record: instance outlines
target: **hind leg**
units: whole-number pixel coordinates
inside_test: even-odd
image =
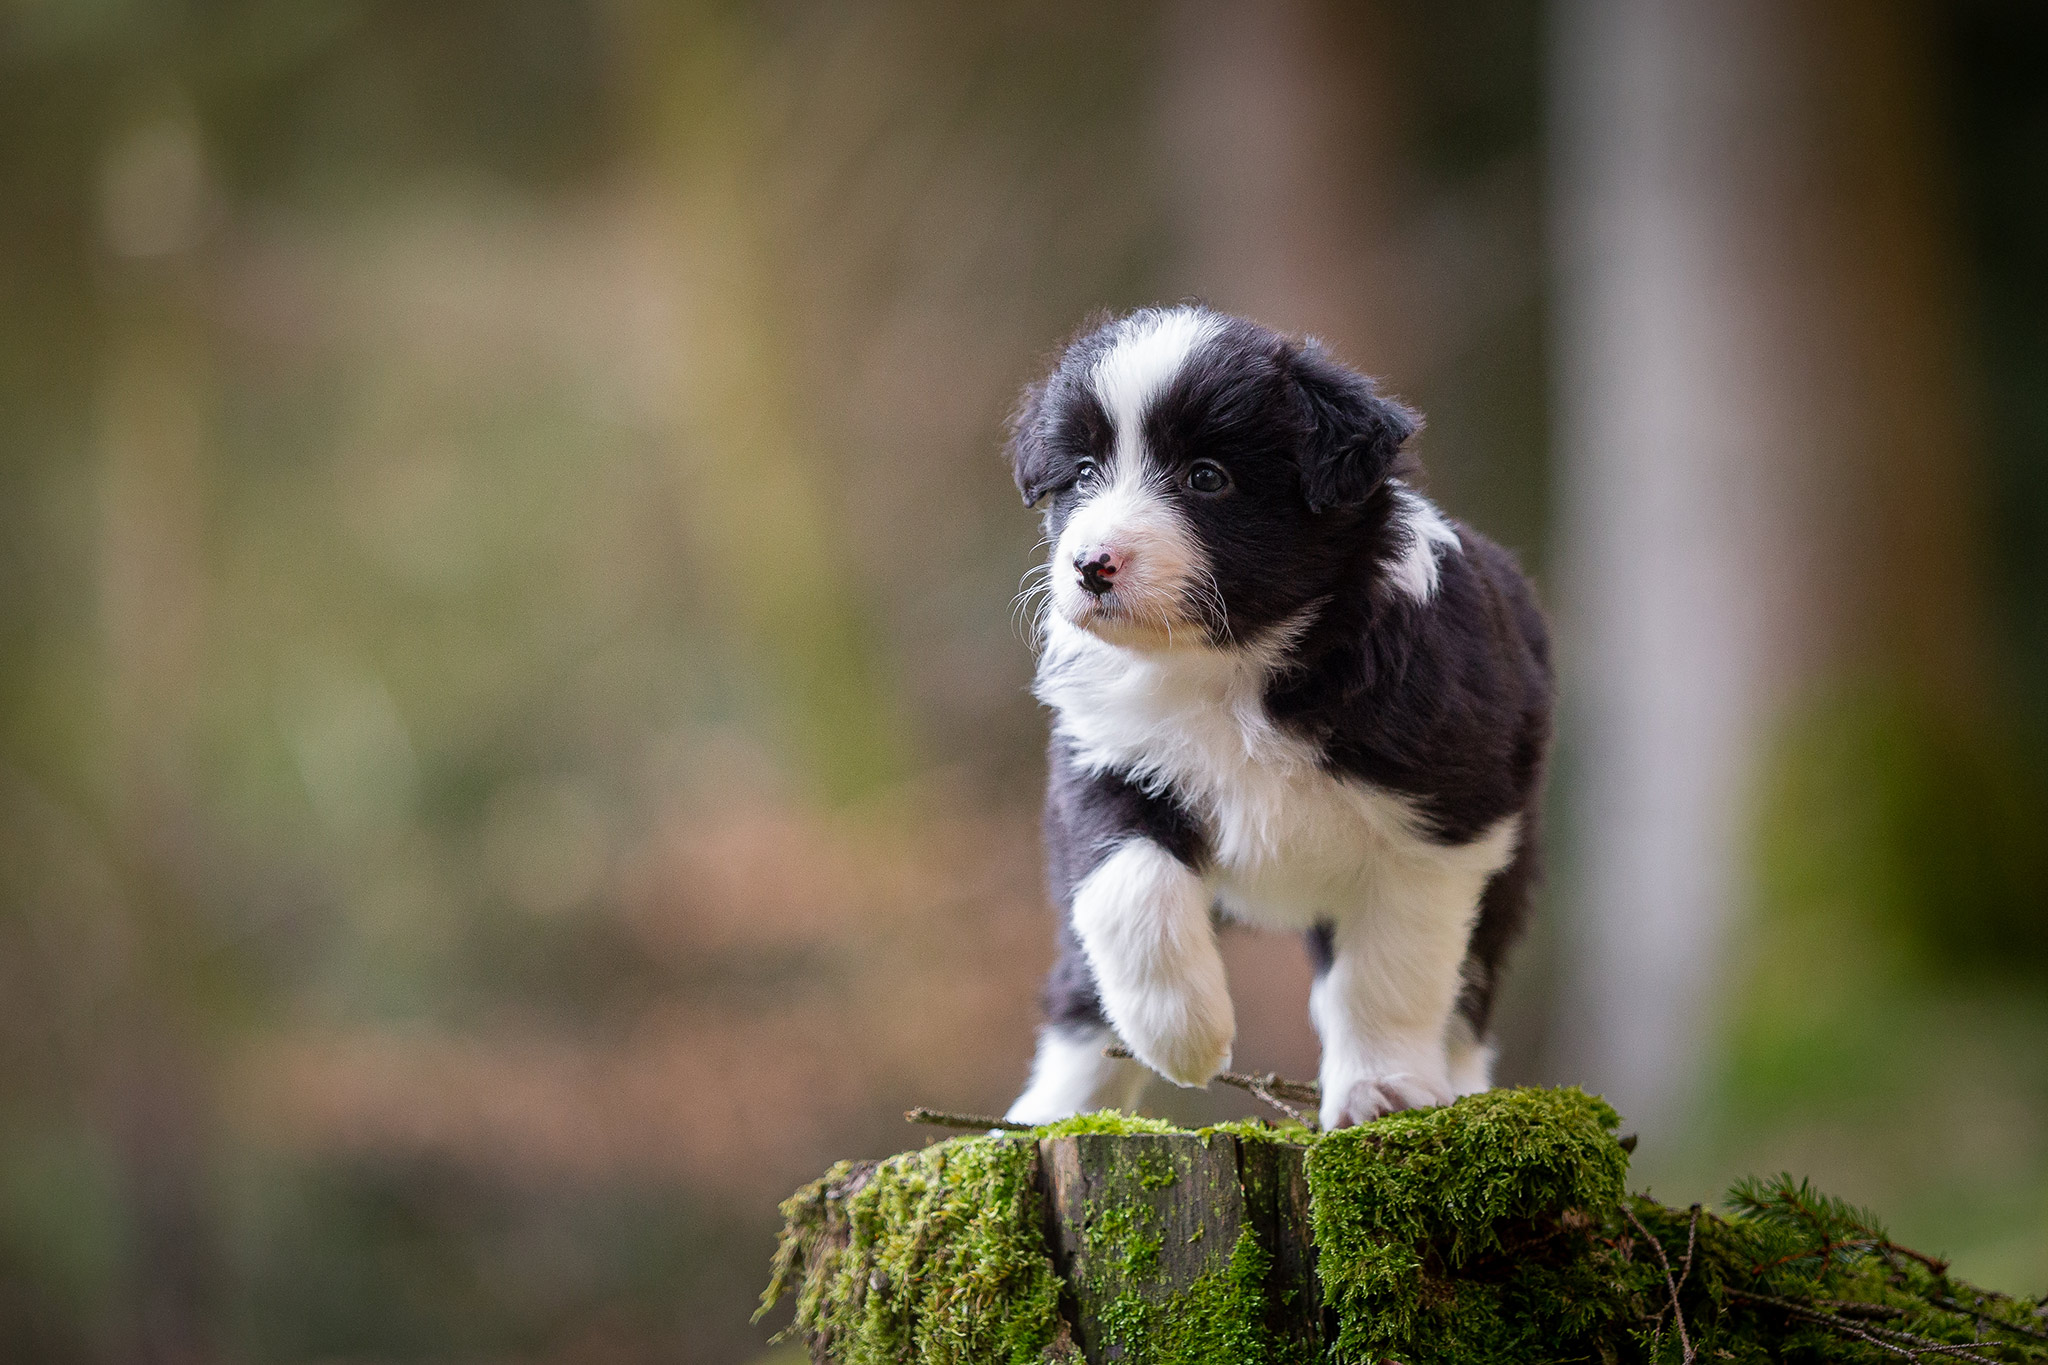
[[[1474,1093],[1490,1088],[1495,1051],[1492,1041],[1492,1014],[1505,956],[1526,925],[1539,872],[1536,811],[1525,815],[1525,832],[1510,863],[1490,878],[1483,892],[1462,972],[1463,986],[1456,1010],[1445,1031],[1453,1089],[1459,1095]]]

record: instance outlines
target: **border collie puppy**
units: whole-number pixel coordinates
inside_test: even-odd
[[[1488,1024],[1501,957],[1525,916],[1535,870],[1537,804],[1550,728],[1552,689],[1545,622],[1511,555],[1441,513],[1413,487],[1406,444],[1420,420],[1319,347],[1192,305],[1141,311],[1083,333],[1021,402],[1010,452],[1025,504],[1046,503],[1049,583],[1035,693],[1053,712],[1045,825],[1051,886],[1064,913],[1033,1074],[1008,1117],[1034,1123],[1136,1100],[1149,1068],[1184,1086],[1202,1086],[1229,1063],[1236,1024],[1216,936],[1219,919],[1304,933],[1318,974],[1308,1005],[1323,1045],[1321,1124],[1332,1129],[1486,1088],[1492,1060]],[[1105,1059],[1114,1034],[1144,1065]]]

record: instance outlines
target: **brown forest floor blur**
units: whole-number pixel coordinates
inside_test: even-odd
[[[1023,1080],[1036,1021],[1035,981],[1052,957],[1034,821],[1027,814],[975,815],[938,781],[884,797],[881,808],[831,820],[765,807],[680,818],[626,874],[617,927],[650,961],[703,986],[578,1037],[510,1008],[467,1033],[407,1027],[282,1033],[260,1039],[235,1066],[228,1110],[253,1139],[307,1152],[392,1154],[447,1159],[522,1181],[676,1180],[709,1185],[743,1217],[846,1153],[851,1133],[895,1147],[931,1136],[897,1123],[899,1109],[918,1102],[998,1114]],[[1316,1057],[1304,1007],[1310,977],[1303,948],[1290,937],[1229,937],[1235,986],[1250,1003],[1241,1050],[1260,1065],[1312,1076]],[[1188,1113],[1238,1112],[1243,1105],[1224,1095],[1165,1102]]]

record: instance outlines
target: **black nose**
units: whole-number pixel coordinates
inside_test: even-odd
[[[1074,562],[1084,590],[1099,597],[1115,588],[1114,580],[1121,566],[1120,557],[1107,549],[1091,548],[1078,555]]]

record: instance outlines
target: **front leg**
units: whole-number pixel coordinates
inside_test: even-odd
[[[1190,867],[1152,839],[1135,835],[1118,844],[1074,889],[1071,922],[1097,983],[1103,1010],[1119,1037],[1139,1060],[1181,1086],[1201,1086],[1228,1065],[1234,1036],[1234,1012],[1211,916],[1211,896]]]
[[[1041,994],[1045,1016],[1028,1085],[1006,1113],[1009,1120],[1037,1125],[1109,1107],[1133,1114],[1150,1073],[1140,1063],[1108,1057],[1105,1050],[1117,1040],[1105,1016],[1093,972],[1071,926],[1071,917],[1063,913],[1058,934],[1058,957]]]
[[[1202,1084],[1228,1062],[1235,1022],[1210,917],[1210,899],[1193,871],[1203,859],[1204,840],[1197,822],[1173,796],[1141,786],[1122,773],[1088,769],[1057,736],[1051,750],[1045,826],[1049,882],[1060,907],[1059,956],[1044,991],[1046,1019],[1029,1085],[1010,1111],[1013,1119],[1037,1124],[1103,1106],[1132,1107],[1147,1074],[1144,1065],[1104,1058],[1101,1048],[1118,1036],[1145,1064],[1183,1084]]]
[[[1457,1093],[1447,1055],[1446,1031],[1462,985],[1461,972],[1479,897],[1496,857],[1419,857],[1392,860],[1377,869],[1360,903],[1331,926],[1328,963],[1312,989],[1309,1008],[1323,1044],[1321,1122],[1325,1129],[1346,1127],[1404,1109],[1448,1104]]]

